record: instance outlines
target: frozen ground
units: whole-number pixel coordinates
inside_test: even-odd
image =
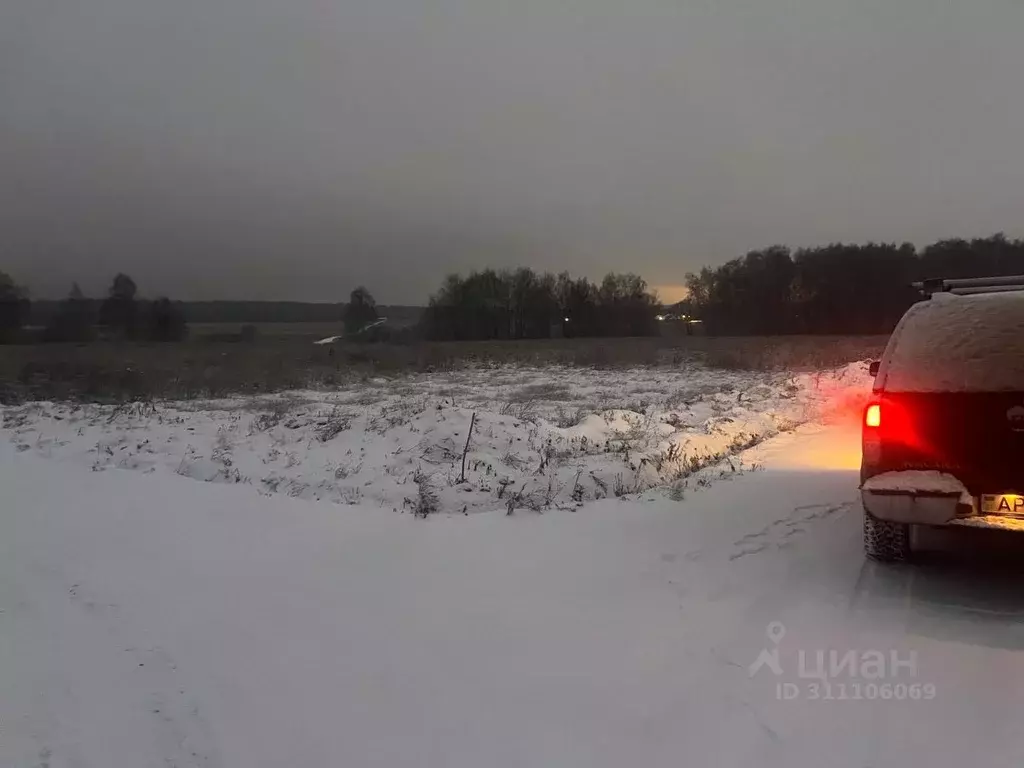
[[[181,404],[139,403],[117,408],[38,403],[3,411],[5,433],[19,451],[85,464],[96,471],[118,468],[175,473],[203,481],[245,484],[264,493],[415,512],[467,512],[502,508],[543,510],[663,488],[677,497],[711,477],[746,469],[737,458],[747,448],[830,411],[853,405],[849,392],[862,399],[868,379],[863,363],[834,371],[799,375],[723,372],[698,366],[610,371],[570,368],[498,368],[396,380],[374,379],[354,389],[329,392],[296,392],[279,396]],[[463,454],[474,413],[476,417],[463,471]]]
[[[512,767],[731,766],[806,768],[822,766],[1020,766],[1024,751],[1018,715],[1024,705],[1024,598],[1019,541],[981,535],[930,543],[948,559],[910,569],[875,567],[862,559],[857,495],[858,425],[840,409],[829,426],[807,425],[763,443],[737,457],[765,469],[690,488],[680,501],[658,492],[591,502],[579,510],[508,516],[503,509],[417,520],[364,505],[344,506],[257,494],[243,484],[201,483],[167,472],[94,472],[71,451],[55,462],[5,439],[0,448],[0,766],[61,768],[356,766]],[[1009,565],[981,568],[975,549],[994,563],[1004,547]],[[819,649],[826,656],[824,680],[800,676],[816,668]]]

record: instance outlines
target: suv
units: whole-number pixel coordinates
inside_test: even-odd
[[[1024,276],[930,281],[915,284],[926,297],[909,309],[897,325],[880,360],[870,365],[875,378],[872,396],[864,412],[861,475],[861,488],[864,510],[864,546],[868,557],[888,561],[905,560],[910,555],[912,525],[982,527],[1024,531]]]

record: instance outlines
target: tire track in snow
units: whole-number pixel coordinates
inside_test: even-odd
[[[219,768],[221,762],[214,737],[172,655],[162,648],[137,646],[127,641],[139,634],[126,625],[119,605],[103,598],[80,579],[69,584],[56,570],[46,569],[55,578],[51,590],[63,581],[64,609],[58,609],[59,602],[33,618],[43,621],[53,642],[46,651],[53,663],[49,673],[59,675],[63,681],[57,699],[50,695],[37,700],[24,715],[30,719],[26,726],[37,746],[36,766],[69,765],[96,768],[77,749],[78,732],[92,722],[88,707],[112,707],[115,701],[132,708],[137,715],[128,751],[138,747],[152,756],[152,762],[175,768]],[[115,698],[107,702],[90,701],[82,692],[93,688],[101,680]]]
[[[195,701],[189,696],[185,682],[179,678],[177,661],[162,647],[142,648],[129,645],[123,648],[126,655],[120,666],[131,680],[134,695],[147,713],[153,726],[153,746],[165,765],[183,768],[187,766],[217,768],[221,765],[212,734]],[[111,636],[118,639],[125,635],[118,604],[103,601],[80,583],[75,583],[68,590],[68,598],[91,619],[102,621]]]
[[[790,515],[772,522],[759,531],[744,536],[734,542],[734,549],[728,560],[733,561],[774,548],[781,548],[788,545],[792,540],[805,534],[814,523],[843,514],[854,506],[854,502],[847,501],[842,503],[804,505],[795,507]]]

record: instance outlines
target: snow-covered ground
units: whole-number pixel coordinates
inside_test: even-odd
[[[72,445],[49,444],[56,461],[45,458],[45,439],[103,430],[101,424],[51,425],[35,446],[22,434],[0,446],[0,766],[61,768],[352,766],[786,766],[1019,766],[1024,754],[1018,715],[1024,705],[1024,601],[1019,567],[1005,571],[945,565],[890,569],[863,561],[857,483],[859,440],[855,409],[831,409],[831,425],[808,424],[764,442],[735,458],[765,468],[670,494],[659,490],[510,518],[502,507],[416,520],[369,503],[345,506],[254,493],[246,484],[200,483],[163,470],[172,454],[155,452],[154,472],[96,471]],[[815,397],[863,398],[862,388],[825,375],[816,394],[793,395],[811,408]],[[447,418],[465,408],[486,412],[483,402],[457,392]],[[988,546],[984,532],[964,531],[959,540]],[[491,395],[497,404],[527,379]],[[204,415],[178,415],[198,428]]]
[[[246,484],[264,493],[416,512],[467,512],[502,508],[543,510],[663,488],[677,496],[711,476],[744,468],[737,457],[747,448],[834,409],[856,405],[838,393],[855,393],[862,401],[868,380],[866,366],[858,363],[836,371],[798,375],[722,372],[697,365],[615,371],[568,368],[498,368],[393,380],[373,379],[353,389],[183,404],[139,403],[116,407],[39,403],[4,410],[4,432],[19,450],[85,464],[97,471],[117,468],[176,473],[202,481]]]

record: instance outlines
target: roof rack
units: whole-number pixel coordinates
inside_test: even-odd
[[[936,293],[948,293],[959,295],[1016,291],[1024,291],[1024,274],[1014,276],[950,279],[935,278],[913,283],[913,287],[919,289],[926,298]]]

